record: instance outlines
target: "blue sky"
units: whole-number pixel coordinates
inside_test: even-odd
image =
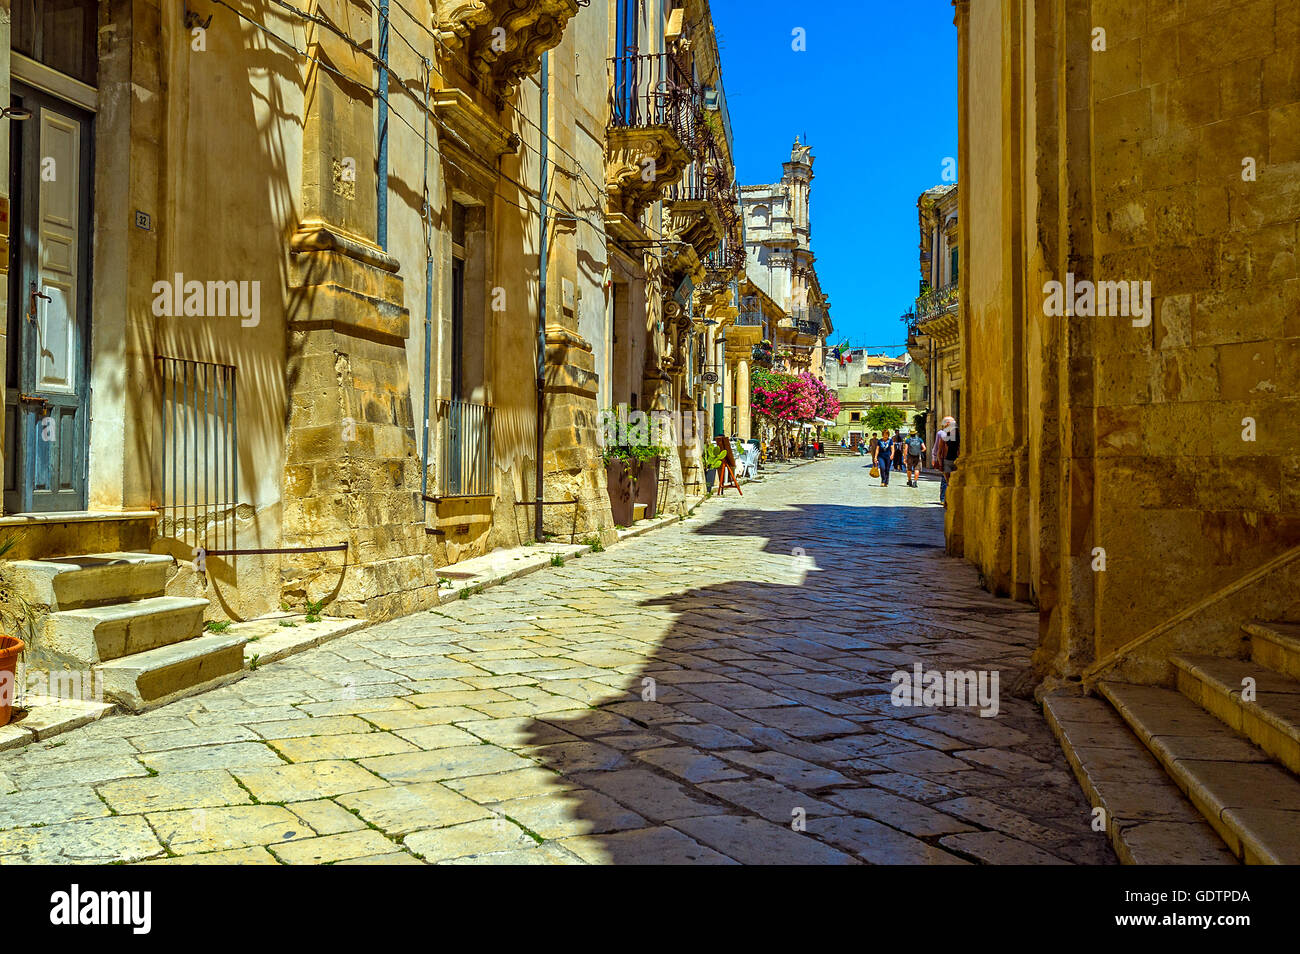
[[[833,344],[848,338],[854,346],[902,343],[906,335],[899,319],[916,295],[919,278],[916,200],[921,191],[942,182],[942,162],[957,153],[956,33],[951,0],[712,0],[711,5],[722,48],[723,77],[733,129],[739,180],[743,185],[777,181],[796,134],[812,145],[816,159],[812,196],[812,243],[822,287],[832,299]],[[792,50],[794,29],[805,30],[806,51]]]

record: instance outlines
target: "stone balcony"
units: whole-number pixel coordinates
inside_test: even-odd
[[[729,346],[733,345],[749,347],[758,345],[765,337],[764,316],[755,304],[742,300],[736,318],[725,330]]]
[[[667,197],[683,177],[694,158],[692,148],[697,92],[669,54],[618,55],[609,61],[611,101],[609,125],[607,129],[605,183],[607,198],[607,215],[637,221],[647,205]]]
[[[669,239],[685,242],[694,248],[697,255],[702,259],[719,246],[725,234],[725,226],[713,201],[701,198],[670,198],[665,204],[666,217],[665,232]]]
[[[581,0],[437,0],[435,7],[435,29],[439,37],[452,49],[464,49],[470,69],[485,83],[491,85],[498,96],[507,96],[522,79],[538,70],[542,54],[559,45],[568,22],[578,11]]]

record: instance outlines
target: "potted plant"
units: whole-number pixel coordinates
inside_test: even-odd
[[[626,527],[632,525],[634,495],[633,478],[630,467],[630,457],[624,448],[606,447],[601,454],[606,466],[607,486],[614,525]]]
[[[633,521],[637,504],[645,504],[648,515],[658,512],[658,481],[661,459],[669,454],[671,448],[658,442],[664,426],[656,414],[637,411],[625,418],[626,407],[601,412],[606,424],[606,441],[602,449],[602,458],[606,466],[607,484],[615,525],[630,526]]]
[[[668,447],[654,443],[633,444],[629,449],[632,459],[629,463],[629,472],[635,467],[635,475],[632,480],[632,486],[635,504],[645,504],[647,516],[654,516],[658,511],[659,477],[662,459],[670,452]]]
[[[8,724],[11,718],[17,691],[17,662],[26,647],[24,641],[17,636],[4,632],[8,626],[16,634],[28,616],[27,609],[21,598],[11,592],[6,597],[15,603],[15,609],[11,611],[9,602],[0,603],[0,727]],[[19,536],[15,534],[0,540],[0,561],[18,544]]]
[[[725,459],[725,450],[715,443],[708,443],[702,450],[702,461],[705,471],[706,488],[709,494],[712,494],[714,484],[720,467]]]

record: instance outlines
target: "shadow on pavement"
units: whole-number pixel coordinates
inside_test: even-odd
[[[919,507],[798,504],[779,510],[754,508],[739,500],[688,537],[698,540],[699,564],[684,568],[700,585],[642,602],[640,606],[671,610],[672,618],[651,659],[627,674],[625,690],[592,698],[592,707],[537,719],[529,733],[530,755],[577,786],[563,798],[606,862],[911,863],[986,861],[1114,863],[1104,837],[1092,834],[1086,805],[1036,707],[1006,692],[1028,662],[1038,632],[1033,609],[978,591],[973,568],[943,556],[942,511]],[[998,716],[981,719],[974,708],[901,708],[891,704],[892,673],[927,669],[998,670],[1001,689]],[[620,633],[606,633],[598,642],[616,642]]]

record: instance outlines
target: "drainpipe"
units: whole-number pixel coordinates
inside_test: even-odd
[[[549,53],[542,54],[540,72],[540,189],[539,288],[537,340],[536,453],[535,522],[534,529],[536,542],[543,541],[543,463],[544,441],[546,335],[546,301],[548,256],[547,233],[548,205],[549,88],[548,75]]]
[[[387,251],[388,204],[388,98],[389,86],[388,63],[389,19],[389,0],[379,0],[379,24],[378,55],[381,65],[379,70],[378,97],[377,220],[376,226],[377,243],[381,249]]]
[[[423,424],[423,464],[421,476],[421,492],[423,498],[428,496],[428,469],[430,454],[430,382],[432,370],[431,350],[432,346],[433,266],[433,245],[428,183],[428,127],[431,60],[423,57],[424,75],[423,186],[423,202],[422,213],[426,243],[426,273],[424,347]],[[427,523],[428,502],[426,498],[423,502],[424,519]],[[388,0],[384,0],[385,8]]]

